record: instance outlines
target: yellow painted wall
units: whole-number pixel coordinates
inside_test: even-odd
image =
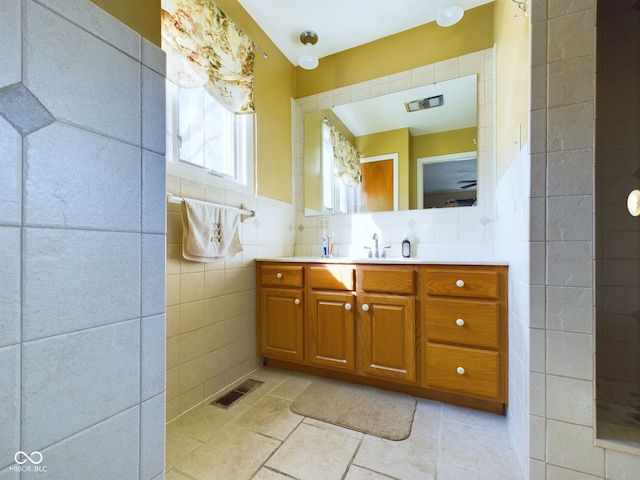
[[[476,140],[477,136],[477,127],[471,127],[469,128],[449,131],[411,137],[410,142],[409,178],[410,208],[417,208],[417,159],[421,158],[466,152],[475,151],[477,150]]]
[[[492,47],[494,43],[494,7],[492,2],[466,11],[462,21],[452,27],[442,28],[433,22],[368,43],[321,59],[318,67],[313,70],[305,70],[299,67],[295,67],[295,99],[414,68]],[[321,35],[318,42],[322,42]]]
[[[150,41],[160,47],[161,42],[160,21],[160,10],[161,0],[90,0],[95,4]]]
[[[523,13],[509,0],[495,0],[496,6],[495,14],[496,72],[496,178],[498,182],[514,159],[518,152],[516,141],[516,134],[520,131],[521,145],[527,144],[529,140],[530,77],[531,69],[530,64],[529,17],[517,19],[513,16]]]
[[[398,206],[399,210],[405,210],[409,208],[409,128],[402,128],[394,130],[367,135],[360,136],[355,138],[355,146],[360,152],[362,157],[370,157],[394,153],[398,153]]]
[[[258,194],[289,203],[293,201],[292,182],[291,99],[293,95],[293,66],[236,0],[216,0],[216,4],[261,48],[269,55],[266,60],[257,52],[254,70],[254,101],[257,114],[257,176]],[[160,20],[161,0],[93,0],[93,2],[155,44],[160,45]]]

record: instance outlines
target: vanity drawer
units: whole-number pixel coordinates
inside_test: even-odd
[[[276,264],[260,265],[260,281],[261,285],[266,286],[297,287],[303,287],[303,271],[304,267],[300,265]]]
[[[426,266],[424,272],[424,279],[426,294],[431,295],[438,295],[464,297],[499,298],[499,273],[496,269],[465,267],[460,268],[452,267]]]
[[[318,266],[314,265],[308,267],[309,275],[309,284],[312,289],[345,290],[355,290],[355,269],[353,266],[337,265],[326,265]]]
[[[383,267],[367,266],[360,266],[357,273],[358,283],[358,288],[363,291],[396,294],[404,294],[411,295],[415,294],[416,276],[415,267],[409,267],[405,268],[384,266]]]
[[[426,366],[424,374],[424,382],[426,387],[440,390],[492,399],[500,399],[499,364],[499,352],[478,350],[474,349],[431,344],[427,343],[426,348]]]
[[[429,298],[424,304],[424,330],[428,341],[447,343],[485,348],[497,349],[499,345],[499,312],[498,305],[493,302],[482,303],[478,302],[433,299]]]

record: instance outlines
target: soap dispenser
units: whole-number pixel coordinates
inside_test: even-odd
[[[411,255],[411,246],[410,241],[408,235],[407,236],[405,232],[404,239],[402,242],[402,256],[405,258],[409,258]]]

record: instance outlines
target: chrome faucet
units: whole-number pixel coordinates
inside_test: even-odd
[[[379,258],[379,250],[378,241],[378,237],[377,233],[374,233],[372,238],[375,242],[374,254],[375,258]]]

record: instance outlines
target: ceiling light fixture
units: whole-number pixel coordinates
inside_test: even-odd
[[[462,18],[464,14],[464,10],[459,6],[453,5],[455,6],[450,6],[441,10],[437,16],[437,24],[442,27],[448,27],[453,25],[459,22]]]
[[[317,67],[319,62],[318,57],[313,54],[313,46],[318,42],[318,35],[312,31],[303,31],[300,36],[300,40],[304,45],[302,53],[298,59],[298,63],[300,67],[309,70],[311,70]]]

